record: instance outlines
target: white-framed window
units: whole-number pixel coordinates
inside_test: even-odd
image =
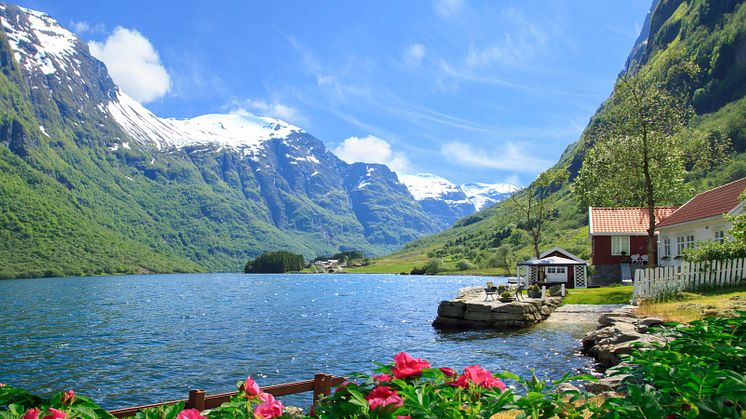
[[[668,236],[663,239],[663,256],[666,257],[670,257],[671,255],[671,240]]]
[[[630,254],[630,236],[611,236],[611,251],[612,255],[622,255],[622,251],[626,255]]]
[[[565,274],[566,272],[566,267],[547,267],[546,269],[546,273],[549,274]]]
[[[678,236],[677,239],[677,255],[682,255],[682,253],[685,248],[685,237],[683,236]]]
[[[723,230],[716,230],[714,233],[714,239],[716,242],[723,243],[725,240],[725,231]]]
[[[695,236],[693,235],[687,235],[686,238],[686,248],[694,248],[695,246]]]

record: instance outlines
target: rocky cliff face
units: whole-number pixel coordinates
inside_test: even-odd
[[[302,253],[308,257],[356,248],[374,256],[395,249],[407,241],[439,229],[387,167],[350,165],[337,158],[313,135],[286,122],[245,113],[207,115],[185,120],[159,118],[122,92],[110,78],[104,65],[91,56],[86,45],[46,14],[10,5],[0,5],[0,145],[0,207],[5,208],[0,223],[2,232],[24,231],[28,234],[8,233],[0,247],[0,276],[179,270],[239,270],[248,258],[267,250],[284,249]],[[351,185],[370,169],[366,187]],[[18,249],[38,250],[19,259]],[[105,246],[86,245],[97,240]],[[23,193],[25,200],[14,199]]]

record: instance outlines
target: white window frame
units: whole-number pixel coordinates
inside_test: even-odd
[[[662,252],[664,257],[670,257],[671,255],[671,241],[670,237],[665,237],[663,240],[663,252]]]
[[[692,233],[692,235],[687,235],[686,238],[686,248],[694,248],[696,242],[695,237]]]
[[[724,243],[725,241],[725,231],[721,229],[719,230],[715,230],[714,233],[714,241],[720,243]]]
[[[611,254],[614,256],[620,256],[623,254],[620,252],[624,251],[626,256],[630,255],[630,236],[611,236]]]
[[[683,236],[677,236],[676,244],[677,254],[679,256],[681,256],[683,251],[686,247],[685,237]]]

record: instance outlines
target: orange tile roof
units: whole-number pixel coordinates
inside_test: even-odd
[[[597,208],[591,207],[589,211],[590,213],[590,234],[619,233],[642,234],[647,234],[649,220],[647,208]],[[655,209],[656,224],[660,222],[673,213],[677,209],[674,207],[659,207]]]
[[[682,206],[669,217],[660,224],[661,227],[682,223],[724,214],[729,212],[738,206],[740,203],[739,195],[746,189],[746,178],[740,179],[706,191],[695,196]]]

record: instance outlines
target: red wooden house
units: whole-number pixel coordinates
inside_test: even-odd
[[[648,208],[599,208],[589,207],[589,233],[592,243],[592,263],[596,269],[593,278],[593,284],[618,281],[622,275],[621,263],[627,263],[632,260],[641,262],[647,258],[647,231],[649,225]],[[655,209],[656,223],[659,223],[675,211],[675,207],[661,207]]]

